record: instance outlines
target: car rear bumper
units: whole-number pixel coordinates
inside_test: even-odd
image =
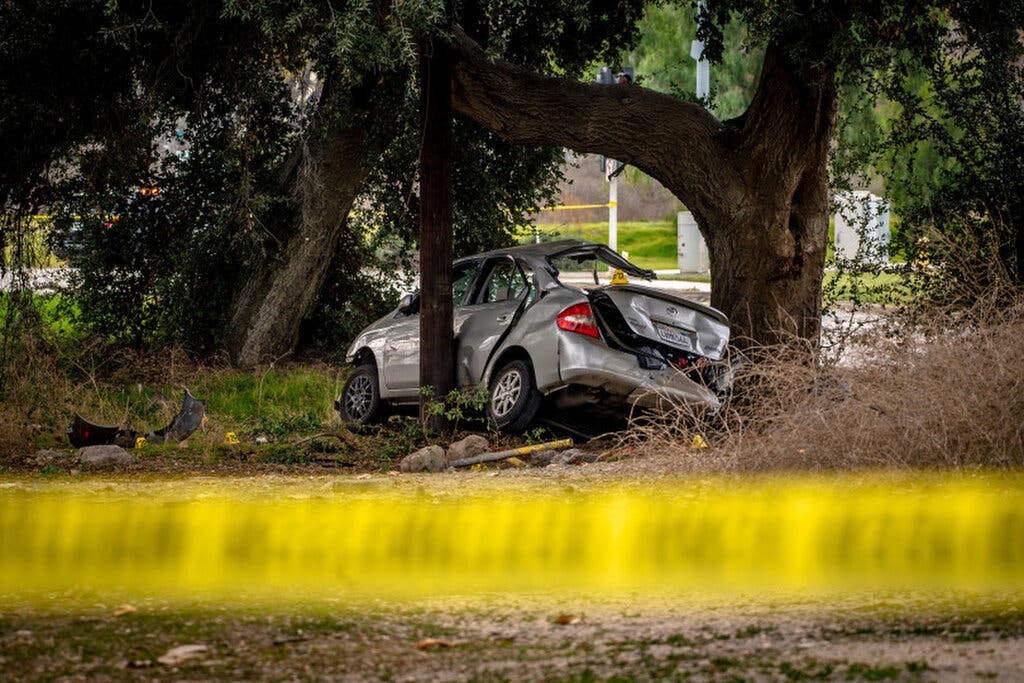
[[[562,386],[576,384],[603,389],[609,393],[627,397],[630,403],[645,407],[664,407],[682,402],[703,404],[713,408],[719,405],[719,398],[706,387],[693,381],[682,372],[671,367],[660,370],[653,370],[641,368],[635,355],[610,348],[602,341],[577,334],[564,332],[559,334],[559,373]],[[546,387],[541,390],[550,391],[561,387]]]

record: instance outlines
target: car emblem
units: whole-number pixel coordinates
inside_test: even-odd
[[[676,315],[679,311],[674,307],[669,306],[666,310],[667,314],[672,315]]]

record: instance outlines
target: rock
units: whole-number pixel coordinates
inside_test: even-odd
[[[556,451],[552,450],[536,451],[530,455],[530,464],[535,467],[543,467],[552,463],[560,454]]]
[[[34,459],[36,465],[41,467],[54,466],[65,466],[69,464],[70,458],[67,454],[61,452],[49,449],[41,449],[35,454]]]
[[[199,644],[189,644],[175,647],[169,650],[155,661],[167,666],[175,666],[192,659],[205,656],[210,651],[207,646]]]
[[[585,452],[575,448],[562,451],[551,461],[557,464],[562,464],[566,465],[587,463],[596,461],[598,457],[597,453]]]
[[[85,467],[93,469],[109,469],[131,464],[134,460],[122,447],[114,445],[86,446],[78,450],[77,457],[80,463]]]
[[[530,459],[530,465],[537,467],[542,467],[550,465],[568,465],[579,464],[596,461],[598,456],[596,453],[587,452],[573,448],[562,451],[546,450],[533,453]]]
[[[447,467],[447,463],[445,449],[437,445],[426,447],[407,456],[400,462],[399,469],[403,472],[439,472],[443,470]]]
[[[446,455],[446,459],[448,463],[461,459],[475,456],[487,452],[490,447],[487,439],[479,435],[474,434],[468,436],[461,440],[451,444],[448,449]]]

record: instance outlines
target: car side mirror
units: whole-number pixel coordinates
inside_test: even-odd
[[[417,298],[414,294],[406,294],[402,296],[399,304],[398,311],[404,315],[409,315],[414,312],[416,308]]]

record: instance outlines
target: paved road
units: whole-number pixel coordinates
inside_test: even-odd
[[[69,283],[71,268],[33,268],[25,270],[21,277],[25,278],[23,287],[39,293],[51,293]],[[9,291],[14,288],[17,275],[12,272],[8,271],[0,274],[0,291]]]

